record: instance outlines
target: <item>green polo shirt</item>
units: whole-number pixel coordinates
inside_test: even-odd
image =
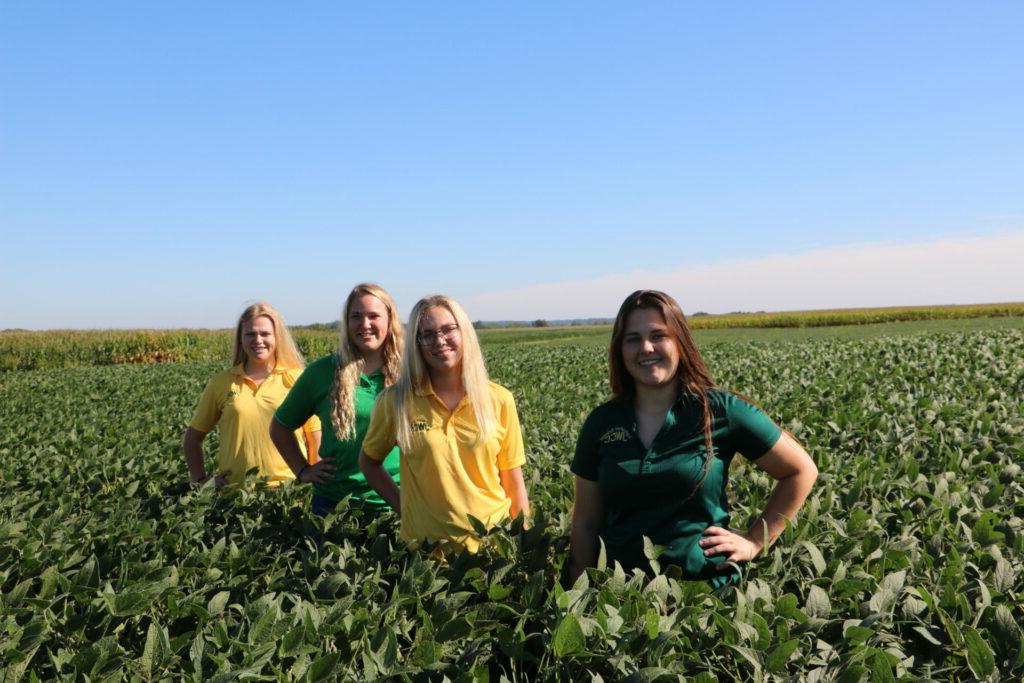
[[[708,394],[713,416],[712,441],[715,452],[710,471],[697,492],[693,488],[700,479],[706,450],[701,424],[701,406],[691,395],[685,394],[670,408],[663,426],[648,449],[640,442],[632,402],[612,400],[593,410],[582,427],[571,469],[578,477],[599,483],[605,514],[600,532],[610,561],[619,561],[627,570],[636,567],[650,569],[643,552],[643,535],[665,548],[658,562],[679,565],[686,578],[711,580],[714,585],[722,585],[734,579],[726,573],[716,571],[714,565],[726,559],[720,555],[705,558],[698,543],[704,530],[711,525],[728,528],[730,518],[726,493],[729,463],[737,452],[752,460],[766,453],[780,438],[782,430],[758,408],[729,392],[715,389]]]
[[[336,365],[336,354],[320,358],[308,365],[275,413],[275,418],[283,425],[292,429],[291,424],[302,425],[313,413],[319,417],[322,425],[322,438],[319,452],[320,458],[333,457],[336,468],[333,479],[325,484],[313,484],[314,494],[336,501],[350,495],[373,507],[386,508],[387,504],[368,484],[359,467],[358,458],[376,397],[384,389],[384,374],[379,370],[368,376],[361,373],[355,392],[355,438],[341,441],[333,430],[331,418],[332,408],[330,396]],[[384,467],[397,483],[399,479],[399,451],[397,447],[391,450],[384,459]]]

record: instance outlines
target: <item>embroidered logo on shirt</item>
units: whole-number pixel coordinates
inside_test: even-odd
[[[602,444],[622,443],[627,441],[631,438],[629,433],[624,427],[615,427],[602,434],[599,439]]]
[[[420,418],[415,420],[412,426],[413,433],[425,431],[430,429],[430,424],[424,419]]]

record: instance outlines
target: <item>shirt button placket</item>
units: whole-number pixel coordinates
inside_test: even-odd
[[[646,449],[644,455],[642,459],[641,471],[646,474],[651,472],[651,457],[653,454],[653,449]]]

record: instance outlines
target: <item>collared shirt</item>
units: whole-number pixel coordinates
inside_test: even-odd
[[[275,486],[285,479],[293,479],[294,475],[277,450],[269,436],[270,421],[275,411],[302,372],[301,368],[287,369],[278,366],[258,385],[244,373],[244,364],[239,364],[211,378],[200,399],[191,422],[192,429],[206,433],[219,426],[219,450],[217,471],[230,470],[228,484],[237,484],[243,481],[248,470],[257,467],[260,476],[268,477],[270,485]],[[320,430],[319,420],[313,418],[296,431],[296,437],[304,454],[306,447],[303,432]]]
[[[599,482],[605,516],[599,533],[604,540],[610,561],[618,561],[627,569],[647,566],[642,537],[646,536],[665,549],[658,561],[679,565],[688,579],[714,579],[720,576],[714,565],[725,560],[723,556],[705,557],[698,542],[707,526],[729,527],[729,507],[726,494],[729,465],[736,452],[754,460],[770,450],[781,436],[781,429],[757,407],[727,391],[710,390],[708,396],[712,411],[712,439],[714,454],[707,476],[698,488],[704,469],[706,452],[700,403],[686,394],[670,408],[663,426],[647,449],[639,439],[633,403],[620,400],[609,401],[592,411],[581,429],[571,469],[580,478]]]
[[[372,507],[386,508],[387,504],[367,483],[358,465],[358,458],[376,397],[384,388],[385,379],[382,371],[378,370],[368,375],[360,373],[359,381],[354,389],[355,433],[352,439],[339,439],[332,426],[333,407],[331,397],[337,362],[337,354],[331,354],[310,363],[277,410],[275,418],[286,427],[295,428],[315,414],[323,426],[319,456],[333,458],[336,469],[331,480],[323,484],[313,484],[314,493],[337,502],[349,495]],[[399,450],[393,447],[386,455],[383,466],[393,478],[398,479],[399,465]]]
[[[508,518],[511,502],[501,485],[499,472],[522,466],[526,462],[519,419],[512,393],[492,381],[488,386],[496,421],[495,435],[485,442],[478,443],[478,426],[472,405],[466,396],[450,412],[428,382],[413,395],[411,415],[413,433],[410,451],[401,453],[401,535],[408,541],[450,541],[476,552],[480,543],[469,520],[470,514],[488,527]],[[365,455],[376,460],[381,460],[397,442],[393,393],[387,390],[377,401],[363,445]]]

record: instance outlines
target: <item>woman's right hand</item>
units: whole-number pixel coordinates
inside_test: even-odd
[[[306,465],[301,469],[297,478],[301,483],[324,484],[333,480],[334,474],[337,468],[334,464],[334,457],[327,456],[322,458],[312,465]]]
[[[225,469],[214,475],[210,475],[208,474],[197,480],[191,480],[191,483],[195,486],[203,486],[212,476],[214,480],[215,488],[219,489],[227,485],[231,473],[231,469]]]

